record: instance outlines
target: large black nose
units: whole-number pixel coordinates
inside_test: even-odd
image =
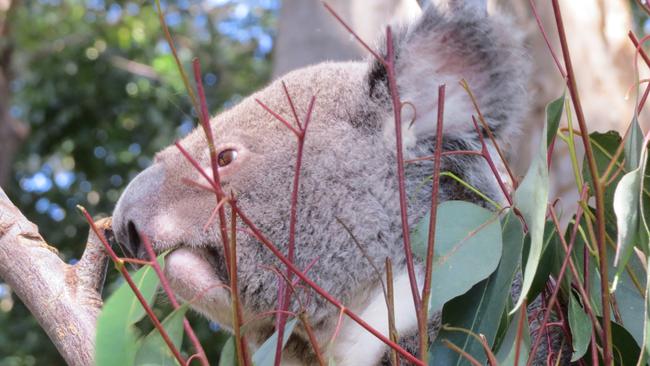
[[[144,253],[141,253],[142,248],[140,235],[137,230],[136,225],[131,221],[129,221],[126,229],[127,233],[126,242],[121,244],[125,251],[127,256],[134,258],[140,257]]]

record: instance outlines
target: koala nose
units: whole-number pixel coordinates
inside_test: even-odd
[[[147,235],[150,240],[155,234],[152,230],[151,225],[155,212],[156,200],[160,200],[160,191],[165,178],[164,167],[159,164],[154,164],[136,176],[128,185],[119,200],[113,213],[113,223],[115,230],[116,238],[125,255],[132,257],[136,257],[143,256],[144,252],[141,241],[140,233]]]
[[[139,256],[141,247],[141,241],[140,236],[135,225],[132,221],[128,221],[127,228],[128,238],[126,243],[121,243],[128,256],[136,258]]]

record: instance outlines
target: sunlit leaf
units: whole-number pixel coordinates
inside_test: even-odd
[[[160,333],[157,329],[153,329],[143,340],[137,353],[136,358],[136,365],[141,365],[148,364],[165,366],[170,365],[177,365],[178,363],[168,346],[163,339]],[[184,332],[183,325],[183,321],[189,305],[185,304],[172,312],[163,320],[162,324],[170,339],[176,348],[180,350]]]
[[[502,219],[503,242],[501,258],[497,270],[486,279],[476,285],[466,293],[448,302],[443,309],[442,322],[455,327],[467,329],[476,334],[484,334],[489,345],[493,345],[507,302],[511,295],[511,286],[520,263],[523,240],[523,228],[518,218],[511,211]],[[442,343],[442,339],[447,339],[484,364],[487,359],[483,347],[474,337],[462,332],[441,330],[430,350],[431,354],[430,360],[432,365],[459,365],[464,359],[458,353],[451,350]]]
[[[132,365],[136,357],[138,332],[133,325],[145,316],[145,311],[126,281],[106,302],[98,318],[97,325],[95,359],[95,365]],[[151,266],[144,266],[133,275],[133,280],[149,305],[153,302],[159,282],[157,275]],[[164,266],[164,259],[162,255],[157,258],[160,266]]]
[[[546,111],[546,122],[542,134],[544,138],[540,143],[537,151],[533,158],[530,168],[514,195],[515,206],[520,210],[526,221],[531,241],[525,268],[521,292],[513,311],[520,307],[533,283],[542,253],[546,210],[549,189],[547,161],[548,141],[548,134],[555,135],[555,131],[551,131],[551,127],[557,129],[557,124],[555,119],[559,118],[556,110],[559,102],[555,101],[548,105]]]
[[[278,333],[277,331],[272,334],[254,354],[252,359],[255,366],[270,366],[274,365],[276,349],[276,347],[278,340]],[[283,340],[283,348],[285,346],[298,320],[299,319],[295,318],[286,323],[284,331]]]
[[[434,259],[432,268],[431,295],[429,306],[431,313],[442,309],[443,305],[451,299],[468,291],[473,285],[486,278],[495,270],[500,260],[502,243],[501,230],[496,214],[481,207],[464,201],[445,201],[438,206],[436,225],[441,230],[436,230]],[[416,226],[412,238],[413,253],[425,259],[427,249],[428,229],[430,217],[428,213]]]
[[[221,351],[219,363],[219,366],[237,366],[237,361],[236,348],[235,343],[234,336],[230,336],[224,345]]]

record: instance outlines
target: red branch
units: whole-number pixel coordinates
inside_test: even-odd
[[[149,263],[153,268],[159,278],[162,287],[170,302],[175,310],[179,308],[180,306],[172,290],[168,280],[164,274],[156,258],[156,255],[148,238],[140,233],[138,233],[142,241],[144,247],[150,259]],[[184,316],[183,321],[184,329],[196,351],[201,364],[205,366],[209,365],[208,359],[202,346],[188,320]]]
[[[408,360],[413,363],[420,366],[426,365],[400,346],[386,337],[367,323],[352,311],[343,305],[335,298],[308,277],[285,256],[282,253],[276,246],[265,237],[257,227],[241,210],[234,202],[233,204],[235,209],[243,223],[249,227],[253,235],[283,263],[298,277],[327,301],[338,308],[343,313],[376,337],[399,353]]]
[[[294,133],[297,139],[297,151],[296,162],[293,180],[293,187],[291,196],[289,230],[288,255],[289,262],[293,263],[295,258],[295,240],[297,217],[297,209],[300,181],[300,174],[307,129],[311,118],[316,99],[315,95],[311,98],[304,121],[304,128],[298,116],[292,99],[284,82],[282,82],[283,88],[294,117],[297,128],[293,126],[280,115],[274,111],[261,101],[256,99],[256,102]],[[276,330],[278,333],[278,341],[276,345],[276,349],[274,365],[279,366],[281,359],[284,331],[287,319],[286,312],[290,305],[292,292],[289,287],[280,282],[279,291],[278,312],[276,318]],[[288,283],[291,283],[292,276],[292,272],[287,269],[286,277]]]
[[[136,297],[151,320],[154,326],[159,332],[164,341],[174,356],[181,365],[185,365],[186,363],[179,351],[175,346],[159,320],[134,282],[128,271],[124,265],[124,261],[118,257],[111,247],[104,235],[96,226],[92,218],[85,208],[78,206],[94,233],[100,240],[109,256],[128,284],[130,286]]]
[[[200,62],[196,57],[193,61],[193,70],[199,98],[200,109],[199,114],[199,119],[205,133],[209,151],[214,184],[220,188],[215,190],[217,204],[223,200],[224,194],[221,189],[218,160],[214,139],[209,120],[210,120],[202,81],[201,76]],[[230,273],[230,265],[228,245],[228,237],[226,225],[225,211],[223,206],[218,209],[219,225],[227,271]]]
[[[436,147],[433,174],[432,191],[430,213],[429,227],[425,271],[425,278],[422,293],[421,319],[428,319],[429,300],[431,293],[431,287],[435,239],[439,188],[440,184],[439,179],[441,164],[443,137],[444,109],[445,99],[445,84],[439,86],[438,93],[438,107],[436,133]],[[426,324],[424,327],[419,329],[420,343],[420,357],[427,362],[428,352],[428,333],[426,327],[427,322],[425,320],[418,325]]]

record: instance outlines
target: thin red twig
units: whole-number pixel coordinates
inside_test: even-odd
[[[256,226],[235,203],[233,203],[236,211],[244,224],[249,227],[254,237],[268,249],[286,266],[298,277],[317,293],[330,303],[339,309],[351,319],[386,344],[394,349],[404,357],[410,361],[417,365],[424,366],[422,362],[400,346],[386,337],[367,323],[352,311],[343,305],[325,290],[314,282],[290,261],[282,253],[275,245],[266,238]]]
[[[436,147],[433,172],[432,192],[430,214],[425,272],[425,278],[422,293],[421,319],[428,320],[429,300],[431,293],[431,287],[433,263],[435,243],[436,224],[439,188],[440,184],[439,179],[441,167],[441,162],[443,139],[444,107],[445,103],[445,84],[439,86],[438,93],[438,107],[436,131]],[[428,321],[423,321],[419,323],[425,326],[419,329],[420,343],[420,357],[423,361],[428,362]]]
[[[126,281],[152,322],[154,326],[159,332],[163,340],[179,363],[185,366],[185,360],[171,340],[168,334],[140,291],[126,268],[124,265],[124,261],[121,260],[113,250],[103,234],[96,226],[92,218],[85,208],[78,206],[94,233],[100,240],[109,256]]]
[[[217,203],[221,202],[225,196],[222,190],[220,181],[218,159],[211,126],[201,75],[200,61],[196,57],[193,61],[193,70],[199,99],[200,111],[196,111],[199,113],[199,120],[205,134],[208,146],[213,177],[212,178],[214,183],[218,188],[215,192]],[[228,273],[230,273],[229,262],[228,237],[226,225],[225,211],[223,206],[218,209],[219,223],[219,229],[223,246],[224,256]]]
[[[147,236],[138,233],[142,241],[144,247],[150,260],[150,264],[156,273],[160,281],[162,287],[170,302],[175,310],[179,308],[180,306],[174,294],[168,281],[156,259],[156,255],[150,242]],[[208,359],[202,346],[188,320],[184,316],[183,321],[183,326],[185,331],[193,346],[202,365],[209,365]]]
[[[605,222],[605,215],[606,209],[604,199],[604,188],[600,178],[588,133],[586,121],[580,100],[575,74],[573,68],[560,8],[558,0],[551,0],[556,22],[567,74],[567,83],[576,114],[577,121],[580,128],[583,145],[593,183],[593,187],[596,204],[597,240],[599,255],[599,267],[601,279],[601,290],[603,341],[603,363],[608,366],[612,364],[612,341],[610,317],[610,301],[609,290]]]

